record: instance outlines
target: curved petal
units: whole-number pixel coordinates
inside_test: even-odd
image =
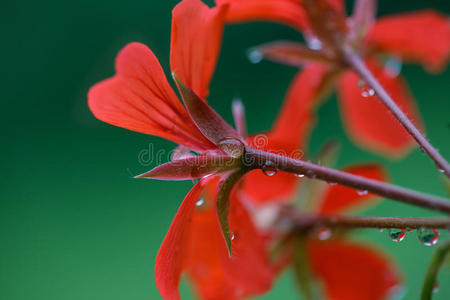
[[[275,275],[274,268],[270,265],[267,253],[267,246],[264,239],[256,230],[247,212],[237,199],[233,197],[229,216],[234,236],[232,243],[234,256],[230,258],[223,239],[214,204],[210,197],[214,197],[213,187],[206,190],[205,204],[197,209],[193,219],[192,228],[192,235],[190,241],[192,250],[188,266],[189,277],[192,281],[197,292],[205,299],[239,299],[268,291]]]
[[[218,5],[227,3],[230,5],[226,17],[226,22],[237,23],[252,21],[263,21],[265,20],[284,24],[292,27],[300,31],[307,28],[306,18],[305,13],[298,0],[217,0],[215,1]]]
[[[424,10],[426,11],[411,12],[379,18],[369,32],[367,38],[368,42],[373,46],[383,51],[391,53],[401,57],[406,60],[411,60],[420,62],[428,69],[435,71],[444,68],[450,56],[450,23],[448,17],[433,10]]]
[[[155,278],[157,287],[164,300],[180,299],[178,288],[180,277],[185,267],[189,252],[191,230],[192,224],[192,220],[196,205],[196,203],[209,179],[202,179],[189,192],[181,204],[176,214],[160,248],[156,258],[155,269]]]
[[[366,149],[395,158],[401,157],[407,154],[411,148],[415,145],[415,141],[376,96],[363,97],[362,92],[365,87],[361,88],[358,76],[351,71],[346,71],[342,76],[339,82],[339,96],[340,108],[345,128],[356,144]],[[367,66],[408,117],[414,122],[419,129],[423,127],[418,109],[414,100],[404,80],[400,77],[391,77],[384,69],[372,62],[368,62]]]
[[[339,213],[371,204],[373,204],[377,198],[376,195],[355,190],[355,189],[340,185],[335,185],[328,188],[325,193],[323,200],[319,205],[318,210],[319,214],[334,214]],[[360,165],[346,168],[342,171],[356,175],[380,181],[387,181],[387,175],[382,167],[376,164],[367,164],[365,165]]]
[[[131,43],[121,50],[116,59],[116,75],[93,86],[88,92],[88,103],[91,110],[96,117],[104,122],[138,132],[159,136],[184,145],[196,150],[204,150],[210,148],[211,143],[202,135],[193,122],[170,86],[157,59],[149,48],[139,43]]]
[[[291,85],[287,94],[285,101],[270,133],[256,135],[249,137],[248,142],[250,146],[259,149],[298,159],[303,159],[305,150],[311,129],[315,122],[315,116],[314,111],[320,97],[326,90],[331,79],[330,74],[325,66],[317,64],[310,64],[296,76]],[[255,170],[246,175],[243,182],[243,189],[246,195],[255,203],[261,203],[273,201],[285,201],[295,192],[299,179],[293,175],[288,173],[280,172],[270,177],[265,175],[259,170]]]
[[[311,242],[310,241],[307,246],[310,259],[311,269],[318,279],[323,282],[325,289],[327,299],[340,300],[379,300],[388,299],[393,293],[397,292],[401,281],[395,266],[381,251],[377,251],[367,246],[348,242],[341,241]]]
[[[191,89],[199,96],[204,100],[208,93],[208,87],[216,65],[221,45],[225,14],[227,8],[224,4],[214,8],[210,8],[199,0],[184,0],[173,9],[171,47],[171,52],[170,61],[171,69],[185,85]]]

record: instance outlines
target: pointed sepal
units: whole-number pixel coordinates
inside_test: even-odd
[[[228,124],[203,100],[181,82],[174,73],[171,73],[182,97],[189,114],[196,125],[203,135],[216,145],[223,151],[233,157],[239,157],[242,155],[245,146],[243,137],[241,136]]]
[[[158,166],[151,170],[135,177],[136,178],[146,178],[166,180],[187,180],[201,178],[206,176],[228,171],[239,168],[241,161],[227,155],[200,155],[171,161]]]

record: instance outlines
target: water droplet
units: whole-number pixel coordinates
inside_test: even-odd
[[[435,282],[433,286],[432,292],[435,293],[437,293],[438,292],[440,287],[439,282]]]
[[[330,186],[334,186],[338,184],[335,182],[327,182]]]
[[[400,73],[402,68],[402,62],[399,58],[395,57],[389,57],[386,61],[384,67],[384,71],[389,77],[393,78],[397,77]]]
[[[384,228],[379,228],[379,232],[383,232],[384,230]]]
[[[229,155],[234,158],[239,158],[243,154],[245,146],[244,145],[241,141],[235,138],[231,137],[227,137],[220,140],[217,145],[222,150]]]
[[[313,179],[316,178],[316,174],[311,170],[307,170],[306,175],[311,178]]]
[[[444,173],[445,172],[444,169],[438,169],[440,173]]]
[[[395,242],[399,242],[403,241],[406,236],[406,229],[393,228],[389,228],[391,229],[388,229],[388,234],[391,240]]]
[[[201,198],[196,202],[196,206],[199,207],[203,206],[205,203],[204,199],[202,198]]]
[[[310,49],[314,50],[318,50],[322,49],[322,43],[318,38],[314,37],[309,37],[311,38],[307,39],[307,44]]]
[[[426,246],[430,246],[434,245],[438,242],[439,238],[439,231],[435,229],[423,228],[419,228],[417,231],[418,238],[421,243]]]
[[[358,81],[358,85],[361,90],[361,96],[365,98],[367,98],[375,95],[375,90],[373,89],[369,86],[362,80],[361,79]]]
[[[262,170],[265,175],[269,176],[273,176],[278,172],[278,168],[276,164],[273,162],[269,160],[263,166]]]
[[[317,229],[316,228],[315,233],[316,235],[319,240],[325,240],[329,239],[332,235],[332,231],[328,228],[324,227],[321,227]]]
[[[234,240],[236,236],[235,235],[232,231],[231,234],[231,238],[230,238],[232,242]]]
[[[295,174],[293,175],[299,178],[303,178],[305,175],[301,173],[297,173],[299,174]]]
[[[255,49],[248,51],[248,57],[249,61],[253,64],[256,64],[262,61],[263,57],[263,55],[260,50]]]
[[[361,196],[367,195],[368,193],[368,191],[366,190],[356,190],[357,194]]]

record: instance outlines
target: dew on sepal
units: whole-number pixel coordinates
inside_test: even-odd
[[[198,201],[196,202],[196,206],[199,207],[203,206],[205,203],[204,199],[202,198],[198,199]]]
[[[439,282],[436,281],[433,286],[432,291],[433,293],[437,293],[439,291],[440,287]]]
[[[256,64],[262,61],[263,59],[263,55],[260,50],[255,49],[251,49],[248,53],[248,55],[247,55],[249,60],[252,64]]]
[[[437,229],[423,228],[419,228],[417,231],[418,238],[421,243],[426,246],[431,246],[436,244],[439,240],[439,232]]]
[[[399,242],[403,241],[406,236],[406,229],[396,228],[392,228],[388,229],[388,234],[390,239],[395,242]]]
[[[323,241],[324,240],[328,240],[332,235],[332,230],[326,227],[320,227],[315,230],[315,234],[317,238],[318,239]]]
[[[265,162],[262,168],[263,173],[268,176],[273,176],[278,172],[278,168],[276,164],[273,162],[269,160],[266,162]]]
[[[239,140],[233,137],[227,137],[220,140],[217,145],[220,149],[232,157],[235,158],[242,156],[245,147],[243,143]]]
[[[356,192],[359,196],[363,196],[368,194],[368,191],[366,190],[356,190]]]
[[[367,98],[375,95],[375,90],[369,86],[362,80],[361,79],[358,81],[358,85],[361,90],[361,96],[365,98]]]

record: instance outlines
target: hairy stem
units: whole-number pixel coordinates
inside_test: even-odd
[[[247,148],[243,157],[243,165],[250,169],[261,169],[265,170],[268,166],[273,169],[279,170],[296,174],[302,174],[313,179],[315,178],[343,185],[354,188],[358,190],[369,192],[404,203],[422,207],[450,214],[450,201],[444,198],[429,195],[421,193],[408,189],[399,187],[386,183],[370,179],[345,172],[328,168],[311,163],[251,148]]]
[[[423,285],[421,295],[421,300],[431,300],[434,287],[437,282],[436,280],[438,272],[442,265],[446,257],[450,251],[450,241],[446,241],[446,242],[437,248],[433,256],[426,275]]]
[[[334,228],[377,228],[381,229],[388,228],[401,228],[418,229],[424,227],[424,228],[441,229],[446,229],[450,228],[450,218],[412,218],[390,217],[374,217],[352,216],[346,216],[342,215],[338,216],[315,216],[299,214],[298,213],[286,212],[287,214],[298,230],[308,230],[319,227]]]
[[[450,178],[450,165],[447,161],[431,144],[420,131],[404,113],[374,76],[366,66],[364,62],[359,55],[354,52],[350,47],[343,46],[341,50],[344,58],[346,62],[360,77],[363,80],[373,89],[380,100],[388,109],[416,141],[420,146],[423,151],[429,155],[436,165],[438,169]]]

